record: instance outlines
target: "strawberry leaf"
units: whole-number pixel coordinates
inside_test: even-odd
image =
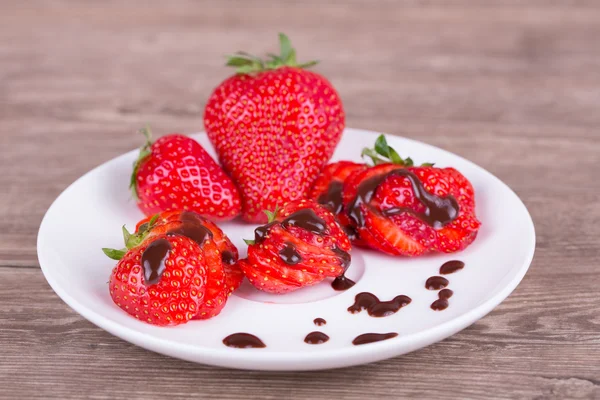
[[[107,256],[112,259],[117,261],[121,260],[126,253],[126,249],[117,250],[117,249],[106,248],[102,248],[102,250],[106,256]]]
[[[249,245],[254,245],[255,243],[255,241],[254,240],[244,239],[243,239],[246,244]]]
[[[263,212],[267,215],[268,219],[268,223],[270,223],[274,221],[276,217],[279,210],[277,204],[274,210],[274,211],[263,210]]]
[[[135,201],[139,199],[137,187],[137,177],[140,166],[144,159],[150,155],[151,155],[151,147],[152,143],[151,140],[152,134],[148,124],[143,128],[138,131],[145,136],[146,140],[144,144],[140,149],[138,157],[133,165],[133,170],[130,179],[130,183],[129,188]]]
[[[414,161],[409,157],[403,159],[396,151],[396,150],[389,146],[384,135],[380,135],[375,142],[374,148],[364,148],[361,153],[361,156],[371,158],[374,166],[383,163],[392,163],[403,166],[408,167],[414,166]],[[425,163],[421,166],[433,166],[433,163]]]

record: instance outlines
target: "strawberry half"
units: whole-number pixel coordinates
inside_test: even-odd
[[[395,150],[388,146],[383,135],[377,139],[375,149],[365,149],[362,154],[371,157],[375,165],[370,168],[353,173],[345,181],[343,189],[344,210],[365,245],[392,255],[418,256],[429,251],[454,252],[466,248],[476,237],[480,224],[475,215],[475,203],[473,187],[465,177],[453,168],[437,168],[430,164],[415,167],[410,158],[402,159]]]
[[[179,134],[169,134],[152,143],[149,128],[141,129],[146,138],[146,143],[141,149],[132,174],[130,186],[139,208],[148,216],[167,210],[185,210],[194,211],[205,217],[215,220],[229,220],[238,215],[241,208],[240,195],[232,180],[195,140]]]
[[[350,243],[348,237],[336,221],[334,215],[324,207],[310,200],[302,200],[289,203],[282,209],[267,214],[269,223],[255,229],[255,240],[246,242],[249,244],[247,259],[240,260],[239,265],[250,282],[260,290],[273,293],[285,293],[323,281],[327,277],[335,277],[342,276],[350,263]]]
[[[262,210],[273,210],[277,204],[283,204],[306,197],[314,181],[332,154],[341,137],[345,118],[341,100],[332,85],[321,75],[305,70],[316,63],[296,63],[296,54],[287,37],[279,34],[281,54],[265,60],[240,52],[230,57],[227,65],[235,67],[237,74],[224,81],[214,90],[207,103],[204,114],[204,123],[209,138],[215,147],[222,165],[235,181],[242,194],[242,217],[247,221],[263,224],[267,220]]]

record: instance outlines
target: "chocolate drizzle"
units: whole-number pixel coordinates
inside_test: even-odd
[[[301,228],[318,235],[324,235],[327,231],[327,223],[322,219],[310,208],[306,208],[295,212],[282,221],[282,226],[287,229],[291,226]]]
[[[221,258],[223,263],[228,265],[232,265],[236,263],[237,259],[237,258],[233,252],[228,250],[226,250],[221,253]]]
[[[440,268],[439,273],[443,275],[451,274],[464,268],[465,264],[464,262],[457,260],[452,260],[443,264]]]
[[[255,233],[255,237],[254,241],[256,245],[263,242],[268,234],[269,231],[272,226],[276,224],[276,222],[274,221],[267,224],[257,227],[254,232]]]
[[[321,326],[326,325],[326,320],[322,318],[317,318],[312,322],[317,326]]]
[[[425,284],[425,287],[430,290],[439,290],[444,288],[448,286],[449,282],[446,278],[439,276],[433,276],[429,278],[428,278]]]
[[[355,345],[361,345],[381,341],[396,337],[399,335],[393,331],[389,333],[368,333],[360,335],[355,338],[352,343]]]
[[[302,257],[298,252],[293,244],[289,242],[286,242],[283,248],[280,250],[279,255],[282,261],[289,265],[296,265],[302,261]]]
[[[230,335],[223,339],[223,344],[229,347],[238,348],[265,348],[266,346],[259,338],[251,334],[245,333],[235,333]]]
[[[350,218],[360,227],[364,226],[365,221],[361,209],[361,204],[368,205],[370,202],[376,189],[384,180],[393,175],[402,176],[408,179],[412,186],[415,198],[421,202],[425,207],[425,211],[421,213],[417,213],[413,210],[408,208],[396,207],[381,211],[386,216],[397,215],[406,212],[412,214],[434,228],[439,229],[452,221],[458,216],[459,206],[456,200],[453,196],[441,197],[428,192],[415,174],[408,170],[403,168],[399,168],[383,174],[367,179],[359,184],[357,195],[350,204],[347,212]]]
[[[446,288],[447,289],[443,289],[438,292],[438,297],[441,299],[446,299],[446,300],[452,297],[453,293],[454,292],[450,289]]]
[[[335,214],[339,214],[343,208],[342,193],[343,185],[342,181],[333,180],[329,185],[327,191],[322,193],[318,198],[318,202],[328,208]]]
[[[144,282],[146,286],[158,283],[166,268],[165,262],[172,247],[170,243],[167,239],[162,238],[152,242],[144,251],[141,258],[141,264],[143,268],[144,276]]]
[[[355,296],[355,300],[354,304],[347,308],[350,313],[358,313],[363,310],[367,310],[368,314],[373,317],[385,317],[394,314],[402,308],[410,304],[412,300],[410,297],[403,295],[399,295],[388,301],[381,301],[374,294],[367,292],[361,292]]]
[[[304,342],[310,344],[322,344],[328,341],[329,340],[329,336],[324,333],[317,331],[315,331],[310,333],[305,337]]]
[[[185,236],[196,242],[201,245],[208,239],[212,239],[213,235],[211,231],[202,224],[202,220],[197,217],[197,215],[191,212],[183,212],[180,217],[181,225],[173,230],[169,231],[169,234],[176,234],[180,235]]]
[[[434,310],[437,311],[441,311],[447,308],[449,305],[448,299],[452,297],[453,293],[453,291],[449,289],[445,288],[447,289],[440,290],[438,293],[438,299],[433,302],[430,307]]]
[[[342,276],[337,277],[332,281],[331,285],[334,290],[339,291],[344,291],[349,289],[355,285],[355,282],[348,278],[344,275],[340,275]]]

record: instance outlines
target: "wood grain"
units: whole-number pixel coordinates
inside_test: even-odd
[[[0,19],[0,315],[0,398],[117,398],[190,397],[256,399],[283,398],[342,399],[416,397],[483,398],[600,398],[600,308],[598,300],[600,213],[600,112],[600,4],[596,1],[434,1],[326,2],[232,1],[210,2],[174,1],[85,3],[65,0],[2,3]],[[47,286],[37,264],[35,240],[41,218],[55,197],[75,179],[98,164],[139,145],[135,129],[149,121],[156,133],[202,131],[202,110],[210,90],[230,72],[222,67],[224,53],[243,48],[259,53],[273,48],[277,31],[288,32],[303,59],[322,59],[317,70],[329,77],[344,99],[348,126],[378,130],[422,140],[473,160],[509,184],[527,204],[537,228],[537,253],[530,271],[512,296],[487,317],[452,338],[408,355],[366,366],[314,373],[264,373],[225,370],[192,364],[151,353],[114,338],[76,315]]]

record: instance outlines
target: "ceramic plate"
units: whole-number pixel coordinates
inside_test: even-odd
[[[454,254],[434,254],[412,259],[388,256],[373,251],[356,248],[352,250],[352,263],[347,274],[357,285],[344,292],[333,291],[329,281],[285,295],[271,295],[257,291],[247,282],[233,295],[220,316],[206,321],[193,321],[177,327],[157,327],[138,321],[117,307],[109,296],[107,281],[115,263],[102,253],[101,247],[119,248],[122,244],[120,228],[125,222],[131,231],[142,215],[130,197],[128,186],[132,163],[137,156],[137,149],[114,159],[82,176],[57,198],[45,215],[38,235],[38,256],[44,275],[53,289],[70,307],[97,326],[131,343],[162,354],[200,363],[235,368],[263,370],[309,370],[342,367],[377,361],[407,353],[441,340],[463,329],[487,314],[513,291],[528,269],[534,253],[535,235],[533,223],[525,206],[509,187],[480,167],[456,155],[420,142],[388,135],[388,142],[404,156],[410,155],[417,163],[430,161],[441,167],[454,166],[472,182],[476,192],[477,214],[482,223],[477,240],[465,251]],[[359,292],[372,292],[382,300],[389,300],[402,293],[413,301],[393,315],[379,318],[371,317],[365,311],[351,315],[347,310]],[[446,310],[436,312],[429,307],[439,294],[424,287],[428,277],[438,275],[440,266],[448,260],[460,260],[466,264],[462,270],[446,276],[454,293]],[[347,128],[333,158],[360,161],[361,148],[373,145],[377,133]],[[243,238],[252,238],[255,226],[237,222],[219,224],[245,257],[246,250]],[[257,336],[266,344],[265,348],[241,349],[227,347],[222,343],[225,337],[236,332],[246,332]],[[364,333],[398,333],[395,338],[363,345],[353,345],[353,339]],[[303,341],[311,331],[320,331],[331,337],[326,343],[310,345]],[[214,155],[205,133],[192,136]],[[312,321],[317,318],[326,319],[326,325],[316,326]]]

